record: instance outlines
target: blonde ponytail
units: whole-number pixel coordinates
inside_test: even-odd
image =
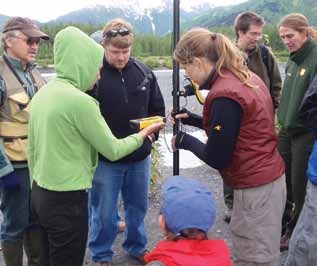
[[[233,73],[241,82],[250,87],[256,87],[250,83],[250,75],[247,66],[246,67],[244,57],[242,53],[227,37],[220,33],[215,33],[203,28],[194,28],[183,35],[176,47],[174,54],[175,60],[182,64],[187,64],[192,62],[195,57],[203,57],[208,59],[214,65],[217,72],[220,76],[223,76],[223,70],[226,69]]]

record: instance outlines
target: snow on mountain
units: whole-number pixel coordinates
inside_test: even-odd
[[[141,16],[146,15],[148,11],[154,9],[158,11],[169,10],[173,10],[173,0],[156,0],[152,1],[146,0],[148,1],[142,0],[129,0],[111,1],[113,2],[103,0],[98,2],[97,1],[98,5],[108,8],[115,8],[126,9],[133,12],[136,15]],[[201,8],[211,8],[216,5],[209,3],[212,1],[204,0],[180,0],[180,8],[185,11],[188,12],[194,11]],[[94,0],[95,4],[86,7],[96,7],[96,2]]]
[[[122,17],[131,23],[137,33],[141,33],[158,35],[162,35],[171,32],[173,11],[173,0],[160,0],[162,1],[154,0],[122,0],[110,2],[105,0],[102,4],[94,4],[79,10],[74,11],[59,17],[55,20],[48,23],[58,22],[67,23],[87,23],[87,22],[98,25],[102,25],[107,21],[117,17]],[[183,0],[180,5],[180,17],[181,21],[185,21],[210,9],[211,5],[205,0],[197,0],[194,6],[193,1]],[[189,3],[193,3],[190,6]]]

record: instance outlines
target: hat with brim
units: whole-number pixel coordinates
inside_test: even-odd
[[[41,38],[45,40],[49,40],[49,36],[40,30],[37,25],[33,23],[33,21],[27,18],[17,17],[13,17],[7,21],[3,28],[3,33],[10,32],[8,31],[18,30],[25,34],[27,36],[33,38]]]
[[[180,176],[172,176],[166,178],[162,188],[162,201],[161,212],[164,217],[166,225],[170,231],[176,235],[180,234],[182,230],[191,228],[198,229],[206,233],[214,223],[216,218],[216,208],[211,193],[207,188],[207,187],[198,181],[193,179]]]

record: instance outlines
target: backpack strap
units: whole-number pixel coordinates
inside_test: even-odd
[[[139,62],[135,60],[133,60],[133,63],[142,74],[144,78],[142,82],[138,85],[137,90],[141,89],[142,87],[146,87],[148,83],[152,80],[152,72],[147,70],[146,67]],[[98,100],[99,94],[99,89],[98,82],[97,82],[92,90],[85,92],[94,98]]]
[[[133,60],[133,64],[137,65],[136,66],[143,75],[145,77],[150,73],[146,73],[148,72],[146,71],[144,66],[139,62],[135,60]]]
[[[265,65],[269,73],[268,58],[268,49],[264,44],[260,43],[259,45],[261,57],[263,62]]]
[[[4,97],[5,93],[6,95],[6,90],[5,86],[1,86],[4,85],[4,81],[1,75],[0,76],[0,106],[2,106]]]
[[[138,85],[137,90],[143,88],[141,87],[146,87],[148,83],[152,80],[152,75],[151,71],[149,71],[146,69],[145,68],[141,63],[135,60],[133,60],[133,62],[134,64],[143,75],[144,76],[144,80]]]
[[[4,70],[4,64],[5,64],[3,60],[0,60],[0,105],[1,107],[3,103],[3,99],[6,92],[6,88],[5,86],[1,86],[4,82],[3,77],[2,79],[2,75]]]
[[[259,45],[262,61],[266,67],[268,75],[270,82],[270,86],[269,90],[271,94],[273,90],[272,85],[272,78],[273,76],[272,69],[269,68],[269,53],[268,49],[264,44],[260,43]]]

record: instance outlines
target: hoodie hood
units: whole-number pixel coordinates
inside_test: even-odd
[[[69,26],[59,32],[56,36],[54,42],[54,61],[56,74],[56,78],[66,80],[74,86],[82,91],[87,91],[89,87],[91,87],[96,78],[102,63],[104,52],[103,48],[87,35],[76,27]]]

